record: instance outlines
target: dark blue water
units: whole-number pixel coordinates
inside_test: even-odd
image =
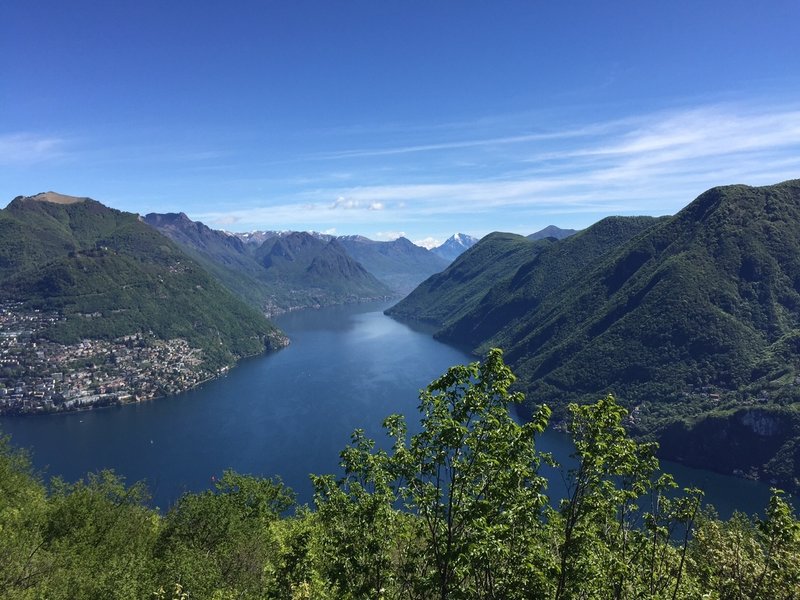
[[[390,413],[406,413],[411,427],[417,420],[417,392],[452,365],[471,361],[472,357],[432,339],[427,331],[397,322],[381,314],[386,305],[366,304],[291,313],[277,320],[293,341],[289,347],[274,354],[245,360],[225,377],[180,395],[141,404],[62,415],[0,418],[0,429],[12,435],[13,444],[32,449],[34,464],[48,476],[57,475],[72,482],[90,471],[111,467],[130,482],[146,479],[156,506],[166,508],[184,492],[203,490],[228,467],[243,473],[280,477],[297,492],[300,502],[311,502],[312,489],[307,475],[338,472],[338,454],[355,428],[364,428],[373,438],[382,436],[381,421]],[[763,510],[769,494],[767,485],[669,464],[668,468],[683,486],[697,485],[707,490],[707,497],[725,517],[735,508],[749,513]],[[567,464],[571,446],[565,435],[548,431],[538,445]],[[560,472],[550,472],[552,495],[560,495],[564,489]]]

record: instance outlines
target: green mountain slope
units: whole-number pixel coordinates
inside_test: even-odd
[[[485,341],[505,345],[537,401],[554,394],[575,399],[612,390],[633,405],[653,397],[667,398],[709,385],[733,391],[752,382],[754,368],[773,343],[794,332],[800,317],[800,244],[797,237],[800,225],[800,185],[795,181],[764,188],[733,186],[707,191],[676,216],[657,225],[580,274],[526,317],[525,335],[514,338],[501,334]]]
[[[54,341],[72,343],[84,338],[110,339],[142,331],[151,331],[160,339],[180,337],[203,350],[207,366],[215,368],[232,363],[238,357],[255,353],[282,342],[283,337],[261,314],[243,303],[206,273],[198,264],[166,238],[140,221],[136,215],[111,209],[89,199],[73,199],[49,193],[27,198],[19,197],[0,213],[0,279],[2,299],[21,301],[31,308],[60,311],[67,319],[51,325],[42,335]]]
[[[474,308],[443,328],[439,337],[472,347],[480,346],[487,340],[503,346],[511,345],[530,329],[529,315],[533,313],[550,294],[557,292],[571,281],[576,274],[608,253],[655,224],[658,220],[651,217],[609,217],[576,235],[558,240],[545,238],[539,242],[541,250],[518,267],[511,278],[498,279]]]
[[[487,236],[460,257],[441,274],[431,277],[397,305],[388,310],[387,314],[402,318],[422,320],[440,327],[437,336],[460,345],[476,347],[507,328],[515,328],[523,322],[519,319],[531,312],[549,294],[571,279],[575,273],[601,256],[658,221],[650,217],[610,217],[575,236],[560,240],[551,237],[538,240],[509,233],[494,233]]]
[[[468,252],[459,270],[473,269],[473,277],[457,279],[447,270],[447,286],[428,299],[434,307],[449,306],[452,310],[429,314],[441,328],[437,336],[482,352],[492,346],[503,347],[531,404],[548,403],[560,417],[569,401],[587,402],[611,391],[633,410],[629,424],[639,434],[654,436],[663,442],[662,455],[729,472],[735,470],[777,480],[793,488],[800,482],[800,422],[794,416],[800,401],[800,229],[800,180],[764,187],[732,186],[710,189],[675,216],[647,223],[614,218],[553,244],[522,265],[491,276],[499,281],[490,285]],[[743,452],[703,449],[710,430],[730,444],[742,443]],[[389,314],[412,314],[413,303],[431,291],[429,280]],[[453,316],[457,298],[473,301],[482,296],[470,309]],[[756,446],[772,449],[767,457],[751,450]],[[731,433],[748,429],[750,437]],[[771,419],[781,426],[761,426]],[[612,226],[631,225],[614,233]],[[750,418],[756,408],[761,418]],[[609,236],[597,236],[605,227]]]
[[[487,293],[498,281],[510,279],[520,266],[534,257],[550,244],[552,240],[534,242],[519,235],[508,233],[491,233],[461,255],[445,270],[428,278],[398,304],[387,310],[386,314],[399,318],[421,321],[441,327],[451,324],[477,306]]]

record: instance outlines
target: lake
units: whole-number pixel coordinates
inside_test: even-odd
[[[67,414],[0,418],[0,430],[11,434],[14,445],[32,449],[34,465],[48,476],[58,475],[71,482],[92,471],[110,467],[131,482],[146,479],[155,505],[167,509],[184,491],[207,489],[225,469],[265,476],[277,475],[297,492],[300,503],[311,502],[312,490],[308,474],[338,473],[338,455],[354,429],[363,428],[372,437],[382,437],[381,421],[392,412],[406,414],[411,428],[417,421],[418,392],[450,366],[475,360],[464,352],[434,340],[428,330],[395,321],[381,313],[389,304],[372,303],[295,312],[280,316],[275,322],[291,337],[292,345],[276,353],[244,360],[226,376],[179,395],[145,403]],[[768,485],[668,463],[662,463],[682,487],[696,486],[706,490],[706,497],[725,518],[734,510],[762,512],[769,496]],[[568,464],[571,444],[566,435],[548,430],[538,442],[540,450],[552,452],[558,460]],[[562,494],[564,489],[561,472],[549,472],[551,495]]]

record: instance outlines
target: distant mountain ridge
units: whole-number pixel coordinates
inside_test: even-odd
[[[294,285],[297,289],[308,287],[311,294],[335,294],[348,299],[364,299],[385,297],[391,293],[388,287],[382,284],[361,265],[350,257],[336,239],[327,240],[319,238],[305,232],[293,232],[285,236],[277,236],[269,239],[256,249],[254,256],[266,269],[269,280],[277,283]]]
[[[234,232],[222,231],[227,235],[233,236],[239,239],[246,244],[253,244],[259,246],[269,239],[276,237],[283,237],[299,232],[292,230],[257,230],[248,232]],[[328,241],[338,236],[312,231],[306,231],[305,233],[317,238]]]
[[[263,269],[253,257],[246,243],[239,238],[221,231],[212,229],[199,222],[192,221],[183,213],[170,213],[164,214],[150,213],[143,217],[144,222],[172,240],[202,265],[229,289],[260,310],[269,313],[267,299],[273,291],[268,282]]]
[[[180,214],[159,215],[154,213],[144,217],[147,222],[181,244],[231,289],[248,299],[250,303],[272,312],[305,306],[318,306],[365,299],[405,295],[430,275],[444,269],[449,262],[402,237],[392,241],[375,241],[359,235],[336,236],[326,233],[266,230],[243,233],[233,233],[213,230]],[[364,273],[341,257],[334,260],[319,259],[305,282],[302,272],[279,258],[280,253],[295,256],[300,239],[311,253],[322,251],[324,244],[332,244],[327,252],[335,253],[342,248],[349,259],[363,268]],[[331,270],[325,282],[323,263]],[[267,257],[267,249],[275,253],[274,259]],[[308,267],[313,257],[304,255]],[[281,274],[281,269],[288,269],[292,274]]]
[[[800,386],[800,269],[800,180],[765,187],[729,186],[709,189],[672,218],[610,218],[562,240],[525,241],[549,244],[544,248],[525,247],[520,239],[488,236],[439,275],[430,279],[388,313],[406,318],[419,314],[441,327],[436,337],[484,352],[490,346],[502,347],[531,403],[547,402],[561,419],[568,401],[588,402],[611,391],[631,408],[631,428],[662,441],[662,455],[700,466],[753,474],[795,488],[800,483]],[[508,260],[489,278],[483,271],[487,254]]]
[[[305,307],[311,307],[389,297],[393,292],[345,253],[341,246],[332,237],[301,232],[259,232],[249,235],[236,235],[212,229],[201,223],[193,221],[182,213],[161,214],[151,213],[144,217],[145,222],[163,233],[179,244],[230,289],[269,314]]]
[[[449,261],[429,251],[414,244],[404,237],[391,241],[374,241],[362,236],[342,236],[336,239],[348,253],[381,281],[399,295],[407,294],[428,277],[443,270],[448,265]]]
[[[549,225],[544,228],[534,233],[527,236],[530,240],[537,240],[549,237],[557,239],[563,239],[572,235],[578,232],[578,230],[572,229],[563,229],[553,225]]]

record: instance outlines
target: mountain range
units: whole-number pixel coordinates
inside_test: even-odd
[[[244,239],[239,236],[210,228],[199,222],[192,221],[184,213],[152,214],[144,216],[144,221],[179,245],[231,290],[262,311],[271,314],[293,309],[388,297],[393,294],[391,289],[379,281],[348,255],[336,239],[304,232],[291,232],[270,234],[262,232]]]
[[[492,234],[465,253],[441,274],[432,277],[387,313],[404,318],[421,318],[438,326],[437,337],[482,353],[494,345],[502,348],[531,404],[548,403],[563,420],[568,402],[587,402],[611,391],[631,409],[629,426],[638,434],[660,440],[662,455],[689,463],[771,479],[794,489],[800,478],[800,180],[765,187],[729,186],[708,190],[673,217],[612,217],[563,239],[532,240],[509,234]]]
[[[401,296],[409,292],[428,276],[444,269],[449,262],[404,238],[386,242],[374,241],[361,236],[335,236],[313,232],[267,231],[234,234],[212,229],[199,222],[192,221],[183,213],[158,214],[152,213],[144,217],[145,222],[176,242],[232,290],[267,313],[275,313],[291,309]]]
[[[348,254],[356,260],[397,295],[406,295],[428,277],[443,270],[449,265],[450,261],[433,252],[417,246],[404,237],[391,241],[374,241],[362,236],[343,236],[337,238]]]

